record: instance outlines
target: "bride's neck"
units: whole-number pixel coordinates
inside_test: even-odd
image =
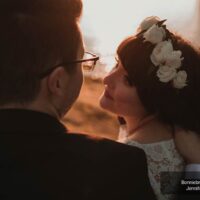
[[[148,115],[150,116],[146,116],[141,119],[137,119],[132,117],[126,118],[125,119],[127,127],[127,131],[129,136],[134,138],[140,142],[145,142],[145,143],[158,141],[165,140],[172,138],[172,128],[168,125],[163,123],[157,119],[156,115]]]
[[[148,115],[141,118],[133,117],[132,116],[130,117],[126,117],[125,119],[127,127],[127,131],[131,134],[133,134],[139,129],[145,128],[143,127],[146,126],[152,122],[153,121],[157,121],[156,116],[157,115]]]

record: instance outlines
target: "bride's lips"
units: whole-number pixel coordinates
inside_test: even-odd
[[[110,94],[106,89],[104,93],[105,97],[106,97],[112,100],[113,100],[112,96]]]

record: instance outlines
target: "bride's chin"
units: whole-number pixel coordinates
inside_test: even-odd
[[[107,111],[115,115],[119,115],[118,114],[116,111],[116,110],[114,106],[114,102],[110,99],[105,96],[101,95],[103,96],[101,97],[99,103],[101,107],[102,108]]]
[[[111,110],[110,107],[111,109],[111,104],[110,99],[109,99],[104,95],[103,94],[100,98],[99,103],[101,107],[102,108],[109,111]]]

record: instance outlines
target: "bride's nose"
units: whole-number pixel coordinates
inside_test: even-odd
[[[115,83],[115,74],[112,72],[108,73],[103,79],[103,84],[109,86],[110,88],[114,87]]]

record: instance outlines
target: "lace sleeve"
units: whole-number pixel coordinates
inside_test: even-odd
[[[185,165],[183,160],[182,158],[177,151],[175,147],[175,145],[173,139],[169,140],[156,143],[146,144],[141,144],[135,141],[131,140],[124,140],[124,144],[125,143],[132,146],[136,146],[144,150],[146,154],[147,158],[148,168],[148,173],[151,185],[158,199],[161,200],[167,199],[168,200],[174,199],[174,195],[164,195],[161,191],[161,173],[164,172],[179,172],[183,171]],[[164,183],[167,185],[171,185],[172,178],[169,173],[166,173],[162,178],[162,183]]]

